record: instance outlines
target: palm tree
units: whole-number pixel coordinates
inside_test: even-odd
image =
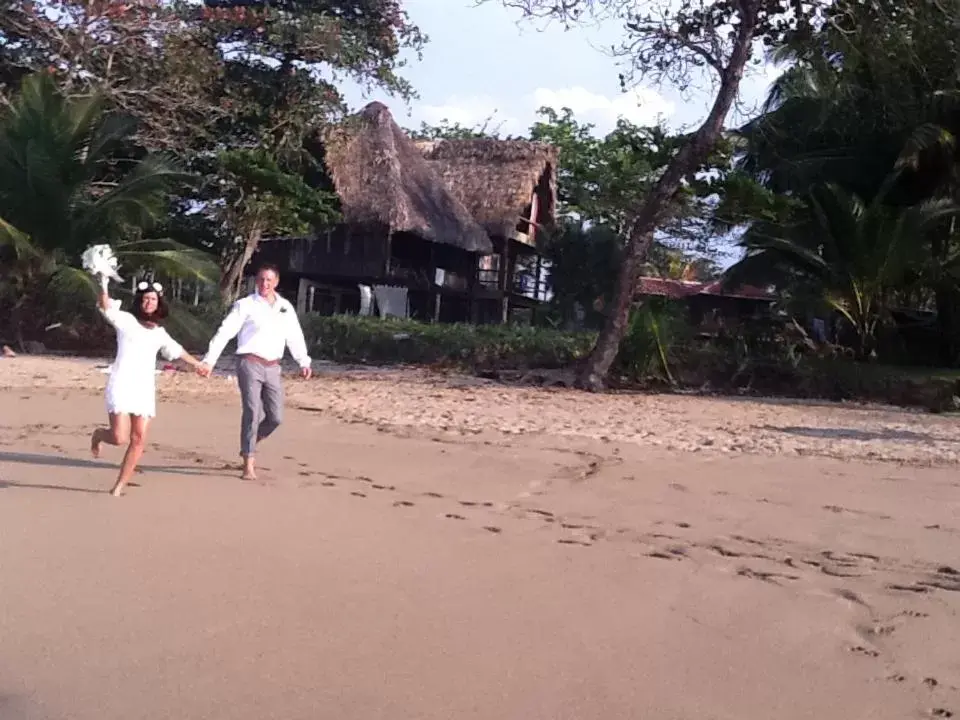
[[[888,205],[884,201],[896,178],[892,176],[869,204],[835,184],[820,186],[811,192],[808,201],[809,221],[779,226],[779,233],[767,226],[767,233],[746,233],[741,241],[746,257],[727,271],[730,281],[739,281],[756,268],[778,269],[783,277],[792,277],[796,286],[808,285],[831,310],[840,314],[857,334],[859,356],[865,359],[871,352],[877,327],[886,315],[888,301],[895,291],[902,289],[910,267],[917,262],[917,241],[942,221],[960,215],[960,208],[949,200],[934,200],[906,208]]]
[[[773,60],[793,64],[776,82],[762,114],[738,132],[744,143],[739,170],[781,198],[806,198],[814,187],[833,182],[869,202],[885,187],[891,167],[898,171],[895,187],[886,189],[885,204],[907,207],[942,199],[960,202],[960,89],[956,68],[960,58],[960,45],[950,23],[960,8],[960,0],[925,0],[906,4],[840,3],[836,22],[825,23],[822,31],[777,49]],[[956,257],[960,249],[960,232],[952,219],[913,241],[915,259],[925,261],[916,268],[917,289],[935,298],[941,363],[954,364],[960,352],[960,287],[956,271]],[[749,226],[747,234],[775,235],[769,216],[746,220],[736,202],[726,201],[723,209]],[[786,202],[772,224],[803,221]]]
[[[0,114],[0,300],[11,308],[8,318],[21,345],[25,309],[41,307],[47,298],[69,299],[92,289],[91,279],[77,267],[80,255],[91,243],[113,244],[123,267],[132,270],[148,265],[161,273],[210,281],[215,279],[216,267],[205,254],[168,240],[147,238],[144,233],[164,214],[170,190],[187,177],[162,156],[133,157],[133,121],[105,113],[103,96],[95,95],[72,99],[60,93],[51,76],[43,72],[26,77],[18,95]]]

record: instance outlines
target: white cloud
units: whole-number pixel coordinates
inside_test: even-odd
[[[578,121],[596,124],[598,132],[606,132],[614,127],[618,119],[622,118],[639,125],[653,125],[673,114],[675,109],[674,104],[652,89],[640,88],[616,95],[612,98],[588,90],[579,86],[569,88],[556,89],[537,88],[532,95],[534,110],[544,106],[559,110],[565,107],[570,109]]]

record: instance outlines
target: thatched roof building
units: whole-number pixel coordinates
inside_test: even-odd
[[[537,224],[549,226],[553,222],[556,203],[556,176],[558,153],[556,148],[544,143],[521,140],[472,139],[459,140],[422,141],[415,143],[437,174],[441,176],[454,195],[492,237],[514,237],[518,224],[530,205],[533,192],[537,191],[538,205]]]
[[[326,139],[326,163],[339,196],[345,220],[352,224],[380,224],[395,232],[409,232],[431,241],[451,245],[468,251],[489,254],[493,249],[488,235],[464,205],[438,176],[414,143],[394,121],[387,107],[378,102],[372,102]]]

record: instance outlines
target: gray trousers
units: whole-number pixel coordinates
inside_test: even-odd
[[[245,457],[255,455],[257,442],[266,438],[278,428],[283,419],[283,391],[280,365],[266,366],[256,361],[241,356],[238,363],[237,376],[242,402],[241,437],[241,455]]]

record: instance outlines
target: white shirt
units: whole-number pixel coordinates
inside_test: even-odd
[[[311,361],[295,309],[291,303],[278,295],[272,305],[258,294],[254,293],[235,302],[211,342],[203,362],[213,368],[230,339],[237,337],[237,354],[253,354],[269,361],[282,359],[285,347],[289,347],[292,356],[302,368],[310,367]]]

